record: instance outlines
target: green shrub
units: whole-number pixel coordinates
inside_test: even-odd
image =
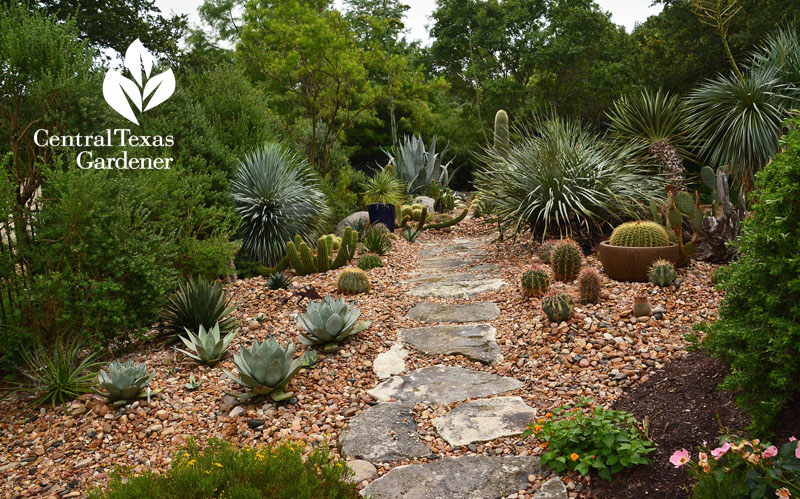
[[[360,497],[355,486],[346,480],[353,473],[342,461],[334,459],[324,445],[316,448],[304,459],[304,445],[297,443],[284,443],[274,447],[255,448],[237,447],[228,442],[211,440],[207,448],[201,451],[195,443],[191,442],[177,453],[169,469],[160,474],[149,471],[134,477],[131,472],[114,472],[105,492],[98,488],[91,491],[88,497],[94,499],[156,498],[161,499],[230,497],[235,499],[254,498],[286,499],[343,498],[356,499]]]
[[[757,174],[751,216],[743,221],[741,236],[737,242],[740,252],[740,258],[726,268],[715,273],[719,289],[726,291],[720,307],[718,321],[699,327],[708,334],[701,345],[714,356],[723,358],[732,368],[722,387],[739,391],[738,402],[748,413],[758,433],[767,433],[777,417],[798,393],[797,381],[800,377],[800,271],[800,218],[798,214],[800,194],[800,120],[795,120],[793,130],[781,140],[783,151]]]
[[[559,473],[568,469],[573,470],[583,475],[594,469],[602,479],[610,480],[613,474],[636,465],[650,463],[645,455],[655,450],[655,446],[642,434],[634,417],[626,412],[605,409],[593,406],[591,399],[583,398],[578,404],[558,407],[535,423],[530,423],[527,430],[523,433],[523,438],[533,435],[541,442],[545,450],[541,457],[541,464],[549,466]]]

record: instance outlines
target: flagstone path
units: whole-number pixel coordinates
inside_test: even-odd
[[[378,499],[493,498],[516,497],[517,492],[529,486],[529,476],[542,474],[538,456],[469,456],[437,458],[419,436],[413,410],[414,404],[460,404],[432,422],[440,436],[453,446],[463,446],[521,434],[537,413],[521,397],[501,395],[522,386],[522,381],[488,372],[444,364],[420,368],[406,374],[405,358],[411,348],[426,355],[461,355],[490,366],[502,361],[502,352],[496,341],[496,329],[486,322],[500,317],[500,310],[494,302],[470,300],[482,294],[509,285],[496,275],[497,265],[481,263],[483,239],[453,239],[422,243],[417,275],[404,283],[412,286],[407,295],[433,299],[465,300],[459,303],[420,302],[405,317],[422,323],[420,327],[397,330],[397,344],[375,358],[373,369],[381,382],[368,392],[378,403],[350,419],[340,439],[342,453],[364,470],[364,480],[375,476],[369,464],[428,458],[428,463],[398,466],[369,483],[361,493]],[[566,488],[557,476],[546,482],[534,495],[534,499],[567,499]]]

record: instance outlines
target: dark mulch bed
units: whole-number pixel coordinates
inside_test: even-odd
[[[691,352],[684,359],[674,361],[661,370],[652,374],[646,382],[638,385],[623,395],[616,403],[614,408],[633,413],[640,421],[649,420],[648,434],[657,445],[657,450],[649,455],[651,464],[620,473],[609,483],[594,477],[591,487],[594,497],[600,499],[667,498],[672,499],[688,497],[689,480],[684,470],[674,468],[669,462],[669,458],[675,450],[685,448],[691,452],[705,441],[714,444],[721,431],[720,424],[741,436],[750,419],[736,406],[734,394],[716,389],[718,384],[723,380],[728,371],[724,364],[699,352]]]

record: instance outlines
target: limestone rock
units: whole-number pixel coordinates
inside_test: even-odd
[[[350,460],[345,464],[353,470],[355,474],[348,479],[351,483],[355,483],[357,484],[365,480],[369,480],[377,476],[377,468],[368,462],[363,460]]]
[[[463,325],[449,325],[431,326],[419,328],[403,329],[398,332],[398,339],[410,345],[424,353],[433,355],[440,354],[448,355],[461,354],[471,359],[487,363],[499,362],[503,358],[500,347],[496,344],[495,335],[496,331],[494,327],[484,324],[465,324]]]
[[[339,441],[343,455],[372,462],[382,462],[429,456],[431,452],[418,436],[417,429],[412,413],[413,404],[399,403],[385,403],[376,405],[350,419],[348,426],[341,434]]]
[[[490,291],[495,291],[501,288],[505,283],[502,279],[496,278],[490,278],[486,279],[460,280],[454,279],[423,283],[407,292],[407,294],[417,297],[432,297],[449,299],[458,298],[466,298],[474,296]]]
[[[418,196],[413,199],[413,204],[419,204],[427,208],[429,213],[434,213],[434,208],[435,200],[430,197],[426,196]]]
[[[406,318],[426,322],[444,322],[457,323],[490,321],[498,317],[500,313],[499,309],[495,303],[491,302],[475,302],[460,304],[447,304],[424,302],[416,305],[407,313]]]
[[[464,446],[474,442],[488,441],[497,438],[518,435],[524,431],[528,423],[536,417],[536,411],[525,403],[521,397],[506,396],[477,400],[465,403],[455,408],[444,415],[433,420],[432,423],[440,435],[450,444],[454,446]]]
[[[360,211],[352,214],[348,216],[339,222],[336,226],[334,231],[336,235],[341,237],[344,233],[345,229],[348,225],[356,225],[360,222],[367,226],[369,223],[369,215],[367,211]]]
[[[533,499],[568,499],[568,494],[566,488],[559,477],[553,477],[544,483],[536,492],[533,497]]]
[[[409,352],[400,344],[396,344],[387,351],[379,354],[373,362],[373,370],[377,377],[382,380],[404,372],[406,368],[405,359]]]

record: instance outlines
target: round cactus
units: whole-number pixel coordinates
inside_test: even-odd
[[[637,317],[650,316],[652,311],[651,305],[647,295],[635,295],[632,310],[633,314]]]
[[[542,309],[550,321],[551,322],[559,322],[568,320],[572,315],[574,307],[573,301],[570,295],[566,293],[554,293],[542,299]]]
[[[666,287],[672,285],[677,278],[677,274],[672,263],[663,259],[659,259],[652,264],[648,272],[648,277],[651,283],[661,287]]]
[[[522,277],[522,286],[523,290],[527,296],[540,296],[548,291],[550,284],[550,279],[544,268],[537,266],[533,266],[532,268],[524,273]]]
[[[419,209],[413,209],[411,215],[412,220],[417,221],[421,220],[422,214],[422,210],[421,208]]]
[[[621,224],[613,230],[612,234],[609,240],[609,244],[613,246],[636,247],[660,247],[669,245],[669,237],[665,228],[655,222],[643,221],[635,221]]]
[[[551,254],[554,247],[557,243],[557,241],[551,240],[547,240],[541,244],[538,254],[539,257],[543,263],[550,264]]]
[[[600,298],[600,290],[601,286],[600,282],[600,278],[595,269],[587,268],[582,270],[578,278],[580,299],[582,303],[598,303]]]
[[[342,270],[337,281],[337,287],[338,291],[347,294],[356,294],[367,293],[370,289],[370,284],[369,279],[365,271],[359,268],[348,267]]]
[[[359,259],[358,266],[361,269],[367,271],[379,267],[383,267],[382,262],[380,256],[373,254],[365,254]]]
[[[551,265],[555,279],[568,282],[572,281],[577,277],[581,267],[581,251],[576,242],[566,239],[560,242],[552,249],[551,256]]]

